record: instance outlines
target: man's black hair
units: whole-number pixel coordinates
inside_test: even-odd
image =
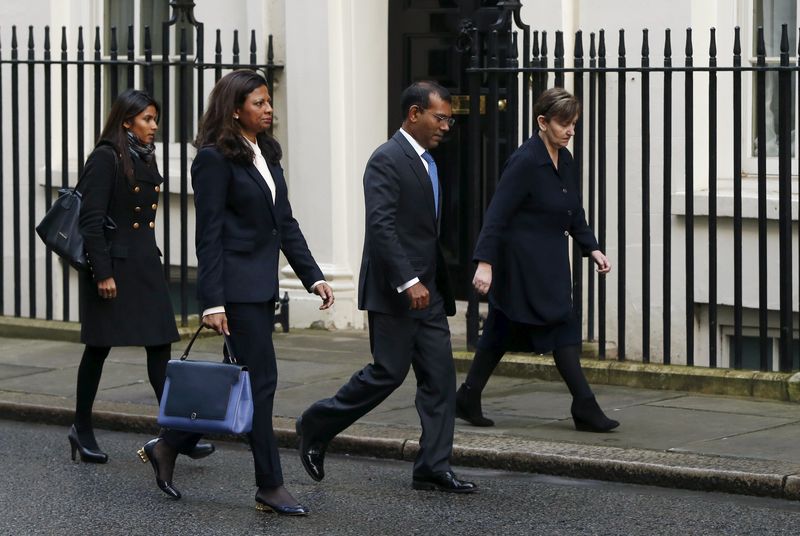
[[[445,102],[451,102],[451,97],[449,91],[439,84],[433,81],[417,81],[412,84],[403,91],[400,98],[402,115],[405,120],[411,107],[415,105],[423,109],[427,109],[430,104],[430,95],[436,95]]]

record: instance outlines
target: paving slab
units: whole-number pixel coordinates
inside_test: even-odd
[[[701,440],[673,450],[679,451],[722,456],[794,462],[800,464],[800,423],[797,422],[730,436],[715,439]]]
[[[684,395],[672,397],[662,400],[652,402],[648,404],[664,407],[700,410],[731,414],[736,414],[783,418],[800,420],[800,405],[752,399],[744,399],[733,397],[718,397]]]

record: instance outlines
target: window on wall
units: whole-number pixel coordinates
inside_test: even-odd
[[[753,0],[751,35],[751,50],[750,64],[757,65],[758,28],[763,27],[766,52],[766,61],[768,65],[780,65],[780,56],[781,28],[783,23],[788,25],[790,63],[796,62],[797,46],[797,8],[798,0]],[[778,72],[767,72],[766,79],[766,152],[768,157],[778,157]],[[756,111],[756,77],[752,76],[752,114],[750,144],[750,157],[757,158],[758,150]],[[792,118],[796,117],[796,77],[792,76]],[[797,129],[796,120],[791,121],[792,155],[795,156],[796,135]],[[772,164],[769,171],[773,173]]]
[[[103,54],[108,58],[111,54],[111,42],[112,26],[117,28],[117,54],[120,59],[127,58],[128,37],[129,26],[134,25],[134,58],[142,62],[145,58],[145,28],[149,26],[153,59],[160,61],[163,49],[163,22],[170,18],[170,5],[166,0],[104,0],[104,25]],[[193,73],[188,76],[187,87],[179,89],[175,68],[170,69],[169,80],[171,91],[167,97],[170,102],[165,102],[164,87],[164,74],[160,66],[153,68],[153,97],[161,104],[162,114],[169,113],[171,126],[170,141],[176,141],[178,136],[176,116],[178,112],[181,95],[187,95],[189,99],[187,132],[191,133],[194,129],[194,116],[191,112],[193,108],[191,100],[194,93],[194,82]],[[169,54],[173,60],[179,59],[180,36],[182,29],[186,29],[187,45],[187,54],[193,57],[195,40],[194,27],[187,22],[180,21],[169,27],[170,39]],[[111,104],[111,70],[106,70],[104,83],[105,87],[105,109],[107,114]],[[134,88],[145,89],[145,82],[142,69],[137,67],[135,71]],[[119,91],[125,88],[127,83],[127,68],[118,68]],[[157,141],[164,142],[160,129],[157,134]]]

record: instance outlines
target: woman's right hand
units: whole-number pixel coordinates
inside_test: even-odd
[[[97,282],[97,287],[98,293],[101,298],[108,299],[114,299],[117,295],[117,288],[113,276],[108,278],[104,279]]]
[[[472,282],[475,289],[480,295],[486,295],[491,287],[492,279],[492,265],[486,262],[479,262]]]
[[[214,330],[220,335],[224,334],[230,336],[230,333],[228,327],[227,317],[225,313],[221,312],[207,315],[203,317],[202,321],[203,325]]]

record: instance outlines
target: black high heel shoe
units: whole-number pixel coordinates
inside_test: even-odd
[[[572,415],[576,430],[581,431],[601,433],[607,432],[619,426],[619,422],[607,417],[599,406],[594,396],[587,398],[573,400],[571,410]]]
[[[309,512],[308,508],[298,503],[291,505],[282,505],[273,503],[259,496],[258,491],[255,496],[256,506],[256,510],[268,513],[275,513],[279,515],[294,516],[306,516]]]
[[[146,443],[143,447],[138,450],[137,452],[142,462],[146,463],[149,461],[155,473],[156,482],[159,488],[167,495],[176,500],[181,498],[181,494],[179,490],[173,486],[172,482],[167,481],[159,478],[159,465],[158,461],[154,455],[154,450],[159,441],[163,440],[160,438],[155,438]]]
[[[72,425],[69,432],[68,437],[71,447],[71,457],[72,461],[76,461],[76,452],[79,453],[80,459],[82,462],[91,463],[98,463],[100,464],[107,463],[108,459],[107,454],[101,451],[88,448],[81,443],[77,430],[74,425]]]

